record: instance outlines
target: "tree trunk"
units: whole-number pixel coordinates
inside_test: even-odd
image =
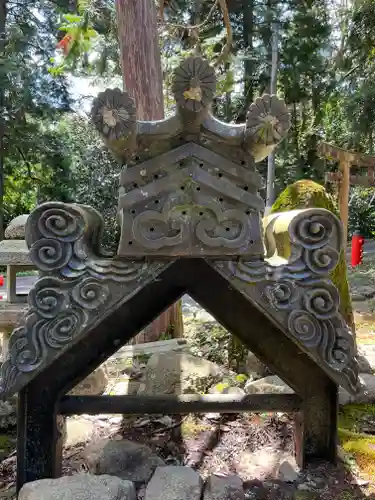
[[[253,0],[243,0],[243,39],[245,48],[248,56],[253,57],[253,42],[254,20],[254,9]],[[238,117],[238,122],[243,123],[246,119],[246,115],[249,104],[253,101],[254,89],[253,79],[254,77],[254,61],[248,57],[244,62],[244,97],[245,101],[242,110]]]
[[[130,93],[135,100],[137,108],[137,118],[141,120],[156,120],[164,118],[163,86],[160,51],[157,27],[156,11],[153,0],[116,0],[118,32],[120,45],[124,89]]]
[[[4,114],[4,88],[0,81],[0,241],[4,240],[4,135],[5,131]],[[7,0],[0,0],[0,56],[2,56],[5,50],[6,39],[5,32],[7,5]]]
[[[124,88],[134,97],[137,108],[137,119],[142,120],[158,120],[164,118],[163,84],[159,41],[157,29],[157,20],[154,0],[116,0],[118,33],[121,53],[121,60]],[[162,334],[170,334],[174,337],[182,337],[183,329],[181,303],[179,302],[171,307],[143,331],[134,338],[134,343],[148,342],[158,340]]]

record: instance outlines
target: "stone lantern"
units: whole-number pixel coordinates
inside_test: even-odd
[[[25,214],[17,217],[11,221],[5,231],[5,240],[0,242],[0,266],[6,267],[6,294],[1,294],[0,307],[0,331],[2,334],[2,356],[4,357],[7,350],[8,340],[14,327],[27,308],[27,290],[21,294],[17,294],[16,285],[17,273],[36,269],[29,256],[29,251],[25,239],[25,225],[29,214]]]

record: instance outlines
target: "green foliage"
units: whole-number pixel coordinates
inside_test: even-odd
[[[361,235],[366,238],[373,238],[375,235],[375,188],[362,188],[358,187],[352,190],[351,202],[350,202],[348,231],[350,238],[356,230],[359,230]]]
[[[72,173],[75,183],[75,188],[72,194],[74,200],[80,203],[89,205],[99,211],[103,217],[106,227],[104,238],[104,244],[111,251],[116,251],[119,234],[119,227],[117,219],[118,178],[121,168],[101,142],[95,130],[84,118],[76,117],[67,117],[61,124],[61,132],[65,138],[67,148],[70,152],[70,157]]]
[[[39,0],[31,4],[23,0],[14,3],[9,0],[6,21],[6,42],[0,56],[0,85],[3,94],[4,106],[1,118],[4,126],[4,167],[5,181],[4,214],[5,223],[18,214],[29,212],[39,200],[51,199],[69,200],[72,187],[70,176],[70,165],[67,159],[63,141],[57,132],[58,123],[63,114],[69,111],[71,102],[64,75],[52,79],[49,70],[51,66],[50,60],[55,50],[54,36],[57,28],[58,9],[47,1]]]
[[[190,325],[185,325],[185,330],[189,340],[189,344],[191,353],[209,360],[223,366],[229,366],[228,354],[231,340],[231,334],[220,325],[208,321],[206,322],[197,320],[193,320]],[[189,329],[192,333],[189,334]]]

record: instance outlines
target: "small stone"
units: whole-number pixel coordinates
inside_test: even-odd
[[[136,493],[135,488],[132,482],[122,480],[117,477],[105,475],[99,476],[95,476],[88,474],[78,474],[73,476],[66,476],[56,479],[44,479],[28,483],[23,486],[19,494],[18,500],[91,500],[95,499],[100,500],[136,500]]]
[[[29,216],[28,214],[24,214],[18,216],[11,220],[4,233],[5,239],[11,239],[15,240],[20,239],[22,240],[25,239],[25,227],[27,220]]]
[[[286,482],[291,483],[295,482],[299,477],[299,471],[298,473],[296,464],[292,464],[289,460],[285,460],[280,464],[277,477],[281,480]]]
[[[119,417],[113,417],[109,419],[109,422],[112,424],[117,425],[121,424],[123,419],[122,416],[117,416]]]
[[[138,394],[156,395],[159,394],[176,394],[198,392],[193,389],[197,385],[205,385],[210,386],[222,379],[223,373],[223,369],[218,365],[203,358],[186,353],[176,352],[168,352],[166,353],[156,353],[151,356],[147,363],[144,378],[144,384],[141,384]]]
[[[147,486],[145,496],[145,500],[200,500],[203,486],[203,482],[200,476],[196,471],[189,467],[179,466],[167,466],[163,467],[158,467]]]
[[[254,380],[266,377],[272,375],[272,374],[268,367],[257,358],[253,353],[249,352],[246,359],[246,369],[247,373],[251,375]]]
[[[298,490],[301,491],[310,491],[310,487],[309,485],[305,483],[302,483],[298,485]]]
[[[313,486],[317,489],[324,489],[327,485],[326,481],[324,478],[316,477],[312,477],[310,481]]]
[[[101,395],[105,392],[108,381],[104,371],[102,368],[99,368],[93,372],[69,392],[69,395]]]
[[[203,500],[244,500],[244,494],[243,483],[240,477],[236,475],[233,474],[224,476],[215,475],[211,475],[207,480],[204,491]]]
[[[353,396],[349,394],[346,390],[341,387],[339,389],[339,403],[343,406],[349,404],[367,404],[372,403],[375,399],[375,375],[371,374],[364,373],[360,373],[359,379],[363,386],[359,393]]]
[[[163,460],[156,455],[152,451],[148,446],[138,443],[126,440],[115,440],[103,439],[86,447],[84,451],[84,457],[87,465],[90,472],[97,474],[108,474],[115,475],[123,479],[129,480],[139,484],[146,483],[150,478],[157,467],[165,465]]]
[[[280,377],[276,376],[270,376],[263,378],[256,381],[250,381],[246,383],[244,389],[247,394],[254,394],[258,393],[265,394],[269,393],[271,394],[288,393],[292,393],[294,392]]]
[[[95,426],[93,421],[85,419],[81,417],[68,417],[66,420],[66,433],[65,446],[71,446],[76,445],[80,443],[84,443],[90,439],[95,430]]]
[[[140,382],[138,381],[134,381],[129,379],[125,379],[125,380],[120,381],[113,386],[114,387],[109,388],[109,391],[108,391],[110,395],[136,395],[138,391],[140,386]]]

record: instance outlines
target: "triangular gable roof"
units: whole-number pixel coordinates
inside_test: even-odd
[[[171,264],[166,264],[155,274],[155,269],[150,268],[147,281],[143,281],[141,285],[129,287],[123,283],[111,283],[110,288],[113,298],[106,302],[104,309],[99,305],[97,310],[86,311],[88,318],[84,327],[77,330],[70,340],[64,344],[58,341],[58,337],[53,335],[53,321],[46,322],[34,308],[29,311],[24,325],[14,331],[10,347],[10,353],[11,357],[6,360],[1,369],[0,397],[5,398],[22,389],[44,369],[50,365],[75,343],[80,341],[84,338],[89,338],[91,329],[97,327],[100,322],[105,320],[116,310],[124,306],[127,300],[146,287],[147,283],[158,281],[163,281],[163,277],[171,266],[175,268],[174,273],[180,276],[178,286],[185,285],[181,290],[196,297],[196,289],[191,289],[189,285],[193,280],[197,283],[202,271],[201,264],[197,265],[194,272],[194,261],[192,260],[187,274],[185,260],[182,259]],[[352,393],[357,392],[357,378],[358,374],[355,358],[350,362],[344,370],[339,371],[332,368],[319,350],[315,349],[307,344],[299,341],[284,327],[283,322],[270,315],[265,303],[261,296],[261,288],[252,286],[253,295],[248,297],[250,315],[254,304],[280,331],[280,335],[286,334],[288,338],[292,340],[336,383]],[[17,363],[17,353],[20,356],[32,347],[36,348],[38,344],[45,347],[39,353],[39,357],[33,357],[34,363],[26,365]],[[248,337],[257,336],[257,325],[248,320]],[[211,313],[221,322],[222,317],[222,309],[210,309]],[[126,324],[132,324],[132,309],[127,307]],[[54,323],[63,322],[67,317],[62,311]],[[36,286],[40,291],[44,284],[42,280]],[[24,344],[21,349],[16,343]],[[205,266],[215,267],[206,262]],[[50,330],[49,338],[47,330],[47,326]],[[143,312],[148,308],[146,303]],[[215,293],[221,293],[219,288]],[[288,361],[293,364],[293,359]],[[162,307],[159,312],[163,311]]]
[[[358,363],[355,356],[354,340],[338,310],[338,292],[320,267],[316,275],[312,257],[317,250],[320,256],[327,244],[327,239],[309,249],[307,245],[289,265],[274,267],[261,261],[249,262],[238,260],[226,262],[216,261],[207,262],[203,259],[180,259],[167,263],[160,261],[135,261],[100,258],[96,256],[101,219],[95,211],[87,207],[57,203],[48,203],[37,208],[30,217],[26,233],[32,259],[42,274],[29,295],[30,308],[22,323],[13,333],[10,340],[8,357],[0,369],[0,397],[5,398],[20,390],[76,343],[89,336],[90,331],[106,320],[123,305],[126,309],[127,324],[143,327],[139,320],[140,311],[133,311],[124,304],[149,288],[151,293],[155,288],[155,284],[169,278],[169,269],[174,268],[174,281],[168,281],[164,290],[172,303],[175,299],[175,287],[182,293],[189,292],[205,305],[204,293],[199,291],[199,286],[214,297],[231,292],[234,297],[245,297],[249,305],[249,313],[254,305],[280,331],[280,335],[285,335],[305,353],[337,384],[354,394],[358,389]],[[328,218],[329,211],[312,209],[297,212],[293,221],[294,244],[298,247],[298,224],[314,222],[314,218]],[[256,336],[257,325],[246,319],[234,333],[251,345],[250,337]],[[209,309],[219,321],[232,326],[219,300],[216,305],[210,298]],[[147,309],[155,316],[170,304],[161,303],[156,307],[151,298],[144,304],[142,312],[148,317]],[[303,264],[308,271],[311,279],[298,281]],[[222,277],[216,285],[214,274]],[[206,271],[211,281],[203,281]],[[333,248],[329,247],[330,256],[334,256]],[[121,332],[122,325],[115,325]],[[296,279],[288,279],[293,273]],[[138,319],[133,324],[134,314]]]

